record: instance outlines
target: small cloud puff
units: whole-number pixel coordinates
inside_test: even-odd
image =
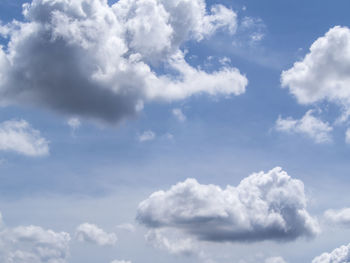
[[[45,156],[49,154],[49,143],[46,139],[41,136],[40,131],[33,129],[27,121],[23,120],[11,120],[0,123],[0,151],[9,151],[33,157],[41,156]]]
[[[148,130],[142,133],[143,134],[138,135],[138,138],[139,142],[143,142],[150,141],[154,140],[156,138],[156,134],[152,131],[150,130]]]
[[[182,122],[186,121],[187,117],[186,117],[183,112],[180,108],[176,108],[172,110],[172,113],[178,121]]]
[[[276,122],[275,128],[277,131],[304,135],[312,139],[317,143],[328,143],[332,141],[331,133],[333,129],[327,122],[324,122],[320,119],[314,116],[313,115],[314,110],[309,110],[300,120],[296,120],[292,118],[288,118],[284,119],[279,117]]]
[[[330,223],[337,225],[343,226],[350,227],[350,208],[342,208],[344,209],[337,210],[333,210],[331,209],[326,211],[324,214],[325,219]]]
[[[79,118],[73,117],[69,119],[68,119],[67,123],[73,131],[77,130],[81,125],[81,122]]]
[[[75,236],[78,241],[83,242],[93,243],[96,244],[100,246],[112,246],[116,244],[117,240],[117,236],[113,233],[107,233],[102,229],[93,224],[85,223],[80,225],[79,225],[76,230]]]

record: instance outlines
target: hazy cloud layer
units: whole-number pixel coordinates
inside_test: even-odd
[[[102,229],[95,225],[93,224],[85,223],[83,224],[82,224],[77,227],[75,236],[78,241],[85,242],[93,243],[102,246],[112,246],[116,244],[117,240],[117,236],[113,233],[107,233]]]
[[[143,108],[143,103],[157,100],[166,101],[180,100],[196,94],[223,95],[239,95],[245,92],[247,80],[237,69],[226,65],[214,72],[207,72],[191,66],[186,62],[185,55],[179,48],[188,40],[200,41],[210,36],[219,30],[224,30],[230,34],[234,33],[237,25],[235,12],[219,4],[207,7],[204,0],[187,1],[183,0],[121,0],[111,6],[104,0],[35,0],[24,5],[24,22],[15,21],[0,27],[0,34],[9,39],[9,45],[0,49],[0,92],[2,104],[28,104],[36,106],[40,105],[67,114],[110,122],[116,122],[134,115]]]
[[[345,245],[338,248],[329,253],[324,253],[321,255],[313,259],[312,263],[346,263],[350,262],[350,244],[346,246]]]
[[[178,230],[197,239],[217,242],[228,241],[237,242],[246,241],[250,242],[268,240],[293,240],[301,236],[312,237],[319,231],[318,222],[310,216],[306,209],[306,200],[303,183],[299,180],[293,179],[278,166],[267,173],[262,172],[253,174],[243,180],[237,187],[229,186],[223,189],[215,185],[201,185],[194,179],[190,179],[172,186],[169,190],[155,192],[150,197],[139,204],[137,217],[138,221],[151,229],[171,229]]]
[[[29,156],[44,156],[49,154],[49,143],[46,139],[41,136],[40,131],[33,129],[27,121],[23,120],[11,120],[0,123],[0,151],[10,151]]]
[[[327,122],[324,122],[320,119],[314,116],[312,110],[310,110],[299,120],[294,119],[290,117],[285,119],[280,117],[277,119],[275,127],[277,131],[304,135],[312,139],[317,143],[324,143],[331,142],[332,138],[331,133],[333,129]]]

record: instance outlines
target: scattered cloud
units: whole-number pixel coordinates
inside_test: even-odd
[[[348,263],[350,260],[350,244],[345,246],[345,245],[338,248],[329,253],[324,253],[321,255],[317,257],[312,260],[312,263]]]
[[[153,131],[149,130],[144,132],[138,136],[138,140],[141,142],[151,141],[155,139],[156,138],[156,134]]]
[[[245,16],[241,20],[239,25],[236,40],[232,43],[236,46],[246,46],[248,43],[250,46],[254,46],[261,42],[265,36],[266,32],[266,26],[261,18],[257,18]]]
[[[93,0],[34,0],[23,5],[24,21],[16,21],[0,26],[0,34],[7,39],[9,44],[0,48],[0,92],[2,105],[28,105],[45,107],[69,115],[111,123],[115,123],[133,116],[142,110],[144,102],[182,100],[195,94],[222,95],[239,95],[244,93],[248,82],[246,77],[239,72],[237,68],[226,66],[212,72],[206,72],[187,63],[184,52],[179,48],[192,39],[198,42],[205,38],[209,38],[219,30],[231,34],[235,33],[237,26],[237,16],[234,11],[220,4],[207,6],[204,0],[157,1],[153,0],[122,0],[110,6],[107,1]],[[156,73],[171,69],[163,74]]]
[[[172,110],[172,114],[175,116],[178,121],[182,122],[186,121],[187,117],[186,117],[183,112],[180,108],[176,108]]]
[[[68,125],[72,130],[74,132],[81,126],[81,122],[79,118],[73,117],[71,118],[69,118],[67,122]]]
[[[219,63],[222,65],[227,65],[231,63],[231,59],[227,57],[221,57],[223,58],[219,58]]]
[[[133,263],[131,261],[119,260],[114,260],[110,263]]]
[[[46,139],[41,136],[40,131],[33,129],[27,121],[23,120],[11,120],[0,123],[0,151],[9,151],[33,157],[41,156],[45,156],[49,154],[49,143]]]
[[[93,224],[85,223],[80,225],[79,225],[76,230],[76,234],[75,235],[77,240],[81,242],[87,242],[96,244],[100,246],[112,246],[116,244],[117,240],[117,236],[113,233],[107,233],[102,229]]]
[[[326,122],[324,122],[320,119],[314,116],[313,115],[314,110],[309,110],[300,120],[296,120],[290,117],[285,119],[280,117],[277,119],[275,127],[277,131],[304,135],[312,139],[317,143],[327,143],[332,141],[332,137],[330,133],[332,132],[333,128]]]
[[[344,209],[337,210],[333,210],[331,209],[326,211],[324,214],[325,219],[329,222],[337,225],[350,227],[350,208],[342,208]]]
[[[233,242],[251,242],[267,240],[282,240],[286,241],[293,240],[299,237],[312,237],[320,231],[317,221],[309,215],[306,209],[306,200],[303,183],[299,180],[293,179],[278,166],[267,173],[262,172],[253,174],[243,180],[237,187],[229,186],[223,189],[215,185],[201,185],[194,179],[190,179],[172,186],[169,190],[155,192],[150,197],[139,204],[137,215],[137,220],[150,229],[164,229],[180,231],[189,236],[200,240],[216,242],[228,241]]]

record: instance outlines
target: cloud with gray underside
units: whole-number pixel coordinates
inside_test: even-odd
[[[215,185],[204,185],[199,183],[194,179],[188,179],[173,186],[169,190],[155,192],[139,204],[137,216],[137,220],[149,229],[164,229],[178,231],[200,240],[218,242],[252,242],[269,240],[276,241],[290,241],[302,237],[312,237],[319,232],[319,223],[307,212],[307,202],[302,181],[291,178],[282,168],[277,167],[266,173],[262,172],[253,174],[242,180],[238,186],[228,186],[224,189]]]
[[[226,65],[213,72],[207,72],[192,66],[186,60],[185,52],[180,48],[188,41],[198,42],[210,37],[218,31],[224,31],[228,34],[234,34],[237,26],[237,14],[232,10],[220,4],[207,6],[204,0],[187,1],[183,0],[121,0],[112,5],[107,4],[107,0],[34,0],[23,5],[24,21],[16,21],[6,24],[0,24],[0,37],[8,39],[8,44],[0,49],[0,105],[27,105],[44,107],[67,115],[113,123],[135,116],[143,107],[144,103],[159,101],[169,102],[184,99],[197,94],[207,94],[211,96],[222,96],[239,95],[244,93],[248,82],[246,77],[236,68]]]

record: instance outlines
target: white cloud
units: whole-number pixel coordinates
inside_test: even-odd
[[[172,114],[176,117],[178,121],[182,122],[186,121],[187,118],[186,117],[183,112],[180,108],[176,108],[172,110]]]
[[[110,263],[133,263],[131,261],[119,260],[114,260]]]
[[[148,243],[152,244],[152,246],[158,249],[164,250],[170,253],[170,254],[190,256],[190,255],[194,255],[198,253],[196,244],[191,238],[178,236],[175,235],[171,232],[161,229],[162,230],[158,229],[154,230],[149,230],[145,237]]]
[[[67,123],[73,131],[77,130],[81,125],[81,122],[79,118],[73,117],[69,119],[68,119]]]
[[[156,134],[153,131],[149,130],[144,132],[138,136],[138,140],[141,142],[151,141],[155,139],[156,138]]]
[[[304,104],[311,104],[322,101],[328,101],[337,104],[343,109],[345,114],[349,111],[350,107],[350,51],[350,28],[337,26],[332,28],[323,36],[319,38],[311,45],[309,53],[305,56],[303,60],[296,62],[291,69],[284,71],[281,76],[281,82],[283,87],[288,87],[291,93],[295,96],[299,103]]]
[[[58,233],[51,230],[44,230],[43,228],[36,226],[21,226],[11,229],[6,229],[0,233],[1,246],[0,250],[1,250],[0,256],[1,262],[8,263],[67,263],[67,258],[69,254],[69,246],[70,236],[68,233],[62,232]]]
[[[350,225],[350,208],[342,208],[344,209],[337,210],[333,210],[331,209],[326,211],[324,214],[325,219],[329,222],[338,225],[340,225],[349,227]]]
[[[277,119],[275,128],[279,131],[284,132],[300,134],[304,135],[312,139],[317,143],[322,143],[331,142],[332,138],[330,134],[333,129],[328,123],[321,120],[313,115],[313,111],[309,110],[300,120],[296,120],[292,118],[288,118],[284,119],[280,117]]]
[[[237,25],[237,14],[230,9],[218,4],[207,7],[204,0],[159,0],[121,0],[112,5],[108,5],[107,1],[93,0],[34,0],[24,5],[25,22],[16,21],[0,27],[0,33],[9,39],[9,44],[0,50],[0,86],[1,104],[38,105],[70,115],[109,122],[117,122],[134,115],[142,109],[143,102],[181,100],[195,94],[224,95],[239,95],[245,92],[248,80],[237,69],[226,65],[214,72],[206,72],[187,63],[184,52],[180,48],[188,40],[200,41],[213,35],[217,30],[224,30],[230,34],[235,32]],[[164,69],[170,71],[159,75],[154,68]]]
[[[150,197],[139,204],[137,216],[138,221],[151,229],[168,229],[178,231],[201,240],[217,242],[228,241],[235,242],[246,241],[250,242],[268,240],[293,240],[301,236],[311,237],[318,233],[319,229],[317,221],[309,215],[306,209],[307,202],[304,191],[304,184],[299,180],[293,179],[278,166],[267,173],[255,173],[244,179],[237,187],[229,186],[223,189],[215,185],[201,185],[194,179],[190,179],[172,186],[169,190],[155,192]]]
[[[338,248],[329,253],[324,253],[321,255],[312,260],[312,263],[346,263],[350,262],[350,244],[346,246],[345,245]]]
[[[269,257],[271,258],[267,258],[265,261],[265,263],[286,263],[286,261],[281,257]]]
[[[117,236],[113,233],[107,233],[102,229],[93,224],[85,223],[80,225],[79,225],[76,230],[76,234],[75,235],[77,240],[81,242],[87,242],[96,244],[102,246],[112,246],[116,244],[117,240]]]
[[[44,156],[49,154],[49,142],[45,138],[41,137],[40,131],[33,129],[29,123],[24,120],[20,120],[18,121],[14,120],[11,120],[0,123],[0,151],[10,151],[29,156]]]

